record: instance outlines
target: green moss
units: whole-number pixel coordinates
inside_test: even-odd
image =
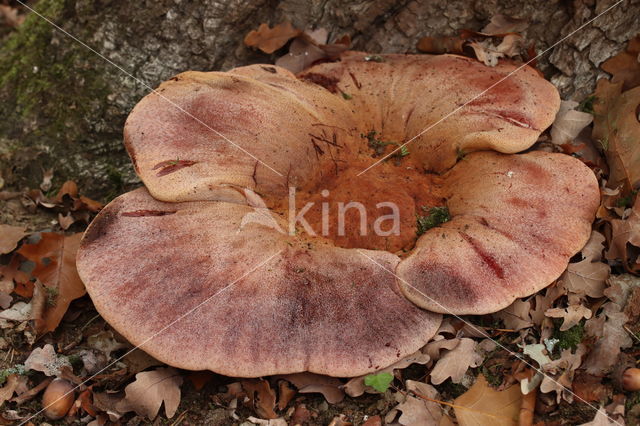
[[[566,349],[575,349],[582,340],[584,336],[584,321],[583,321],[569,329],[565,331],[560,331],[559,328],[562,321],[561,319],[554,319],[554,332],[552,337],[559,340],[555,347],[559,351]]]
[[[104,100],[111,91],[105,80],[103,61],[89,50],[53,28],[51,24],[32,12],[22,25],[0,45],[0,114],[3,118],[0,122],[0,132],[8,142],[17,141],[20,153],[29,152],[28,158],[38,158],[34,164],[16,161],[12,157],[20,155],[8,153],[1,158],[0,168],[12,168],[20,181],[12,184],[33,187],[38,184],[41,177],[38,171],[53,166],[57,178],[77,180],[82,171],[78,166],[78,161],[87,158],[85,150],[88,144],[95,146],[97,136],[90,125],[102,117],[107,104]],[[71,0],[41,0],[34,6],[39,13],[59,25],[66,27],[73,22],[75,2]],[[75,33],[80,40],[86,38],[89,34]]]
[[[420,215],[416,214],[417,230],[416,232],[418,236],[422,235],[428,230],[450,220],[450,215],[447,207],[436,207],[428,208],[423,205],[422,210],[428,214],[424,215]]]

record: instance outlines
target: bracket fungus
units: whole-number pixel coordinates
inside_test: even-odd
[[[225,72],[185,72],[164,83],[135,107],[125,125],[125,144],[144,187],[120,196],[103,209],[87,230],[77,257],[78,270],[99,312],[121,334],[164,363],[187,369],[207,369],[227,375],[249,377],[307,371],[335,376],[360,376],[387,366],[422,347],[438,329],[442,313],[482,314],[496,311],[547,286],[562,273],[571,257],[586,243],[599,198],[597,179],[585,165],[568,155],[539,152],[515,154],[529,148],[553,121],[560,103],[556,89],[531,69],[503,62],[492,69],[462,56],[383,55],[373,62],[365,53],[347,52],[337,61],[316,65],[297,76],[273,65],[252,65]],[[448,209],[448,220],[431,229],[419,230],[416,218],[430,208]],[[291,225],[291,210],[307,214]],[[394,148],[415,137],[406,148],[391,156]]]

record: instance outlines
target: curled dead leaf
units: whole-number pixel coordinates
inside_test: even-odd
[[[15,249],[20,241],[27,235],[26,228],[19,226],[14,226],[2,224],[0,226],[0,254],[4,254],[9,253]]]
[[[268,54],[270,54],[282,47],[291,39],[301,34],[302,31],[294,28],[289,21],[276,25],[272,29],[267,23],[262,23],[257,30],[253,30],[247,34],[244,40],[245,45],[249,47],[255,47]]]
[[[43,325],[37,332],[44,333],[55,330],[66,312],[71,301],[84,295],[86,291],[83,283],[78,275],[75,262],[75,258],[82,236],[81,232],[70,236],[66,236],[54,233],[41,233],[41,238],[36,244],[25,244],[17,251],[23,256],[37,264],[31,274],[44,284],[48,299],[47,307],[43,315]]]
[[[158,368],[157,370],[138,373],[134,382],[128,385],[125,389],[125,398],[116,404],[116,409],[121,412],[133,411],[142,416],[152,419],[156,417],[161,406],[164,402],[166,417],[171,418],[174,416],[180,402],[181,396],[180,386],[183,380],[182,376],[174,368]]]

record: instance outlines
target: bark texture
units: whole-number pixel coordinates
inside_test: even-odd
[[[265,55],[243,47],[243,35],[263,22],[275,24],[287,19],[299,28],[326,28],[334,39],[349,33],[353,48],[373,52],[415,52],[416,41],[423,36],[453,35],[463,28],[480,30],[497,12],[527,20],[530,24],[524,35],[541,53],[616,2],[611,0],[550,1],[546,0],[434,0],[400,1],[327,0],[319,1],[283,0],[204,0],[197,2],[182,0],[152,0],[133,2],[118,0],[41,0],[32,6],[41,14],[87,45],[82,44],[61,32],[37,15],[31,14],[17,32],[0,41],[0,152],[3,178],[7,184],[18,187],[36,187],[45,168],[55,168],[55,184],[69,178],[78,181],[85,192],[109,198],[136,180],[121,142],[122,127],[129,111],[138,100],[165,79],[185,70],[221,70],[256,62],[273,62],[278,55]],[[581,100],[593,90],[601,62],[623,49],[625,42],[640,32],[640,0],[626,0],[540,57],[539,66],[560,90],[563,98]]]

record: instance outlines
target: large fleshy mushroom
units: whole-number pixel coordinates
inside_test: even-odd
[[[530,69],[503,63],[492,69],[460,56],[384,55],[374,62],[364,53],[348,52],[337,62],[318,65],[297,76],[272,65],[254,65],[220,73],[186,72],[165,83],[136,106],[125,125],[125,145],[146,187],[118,197],[103,210],[86,231],[78,256],[78,270],[100,314],[130,341],[166,363],[187,369],[208,369],[228,375],[246,377],[306,371],[337,376],[356,376],[384,367],[420,348],[436,331],[443,313],[491,313],[550,284],[587,240],[598,200],[598,184],[589,169],[577,160],[561,154],[512,154],[528,148],[552,121],[560,103],[556,89]],[[392,202],[400,208],[400,235],[378,235],[374,218],[367,216],[361,236],[358,213],[344,217],[345,235],[338,233],[334,217],[325,221],[320,204],[359,201],[369,213],[381,202]],[[416,236],[416,217],[424,206],[448,206],[453,220]],[[378,164],[363,174],[359,173],[374,162],[372,147],[396,146],[437,123],[409,145],[411,154]],[[289,232],[287,195],[291,187],[297,187],[295,204],[316,203],[309,211],[309,226]],[[459,106],[463,108],[439,123],[440,119]],[[465,105],[470,100],[503,79],[483,95]]]

